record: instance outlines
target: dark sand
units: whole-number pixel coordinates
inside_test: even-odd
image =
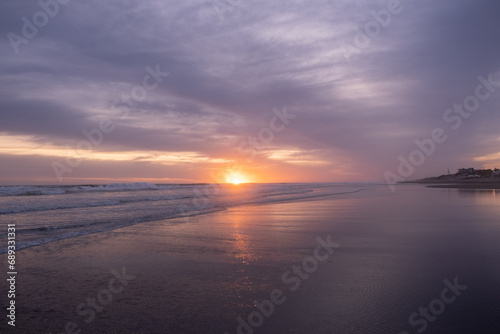
[[[5,319],[0,326],[1,333],[61,333],[69,322],[74,322],[83,333],[237,333],[238,317],[246,318],[254,310],[253,301],[269,300],[272,289],[281,289],[287,298],[253,333],[352,333],[356,334],[417,332],[408,322],[409,316],[440,296],[446,278],[452,282],[455,277],[468,288],[433,321],[428,323],[425,333],[498,333],[500,329],[500,197],[493,193],[460,192],[455,189],[429,189],[419,185],[404,185],[393,196],[240,207],[221,212],[194,217],[187,223],[182,220],[169,220],[140,224],[109,232],[68,239],[20,251],[18,257],[17,328],[7,330]],[[329,235],[342,245],[293,292],[282,280],[282,274],[314,253],[318,237],[325,238]],[[88,315],[82,316],[76,313],[77,306],[98,295],[106,299],[112,269],[136,276],[103,309],[94,320],[87,324]],[[6,268],[5,257],[2,257],[2,268]]]
[[[452,188],[459,189],[457,188],[466,189],[496,189],[500,190],[500,182],[472,182],[468,183],[462,183],[444,184],[432,185],[428,185],[428,187],[433,188]]]
[[[433,188],[452,188],[459,189],[457,188],[468,189],[500,189],[500,181],[497,177],[493,179],[456,179],[447,181],[441,180],[422,180],[410,182],[405,182],[401,184],[422,184],[428,187]]]

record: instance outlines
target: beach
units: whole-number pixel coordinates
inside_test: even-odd
[[[495,189],[500,190],[500,180],[497,178],[487,178],[471,179],[452,177],[454,178],[447,179],[431,178],[414,181],[404,182],[401,184],[422,184],[426,185],[431,188],[436,188],[475,189]]]
[[[500,254],[499,198],[495,191],[484,193],[459,192],[455,189],[429,189],[419,185],[403,185],[393,194],[381,191],[372,196],[344,199],[333,196],[312,200],[237,206],[221,211],[194,216],[188,220],[176,218],[143,223],[109,231],[60,240],[18,251],[17,311],[16,333],[239,333],[414,333],[425,326],[425,333],[493,333],[499,329],[500,266],[497,259]],[[460,286],[454,300],[430,321],[420,314],[413,318],[413,325],[408,322],[410,316],[440,297],[447,284]]]
[[[493,189],[500,190],[500,182],[465,182],[461,183],[438,184],[427,185],[429,186],[427,187],[434,188],[445,188],[466,189]]]

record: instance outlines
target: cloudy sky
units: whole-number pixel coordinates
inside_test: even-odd
[[[500,167],[500,3],[496,0],[389,0],[325,0],[291,1],[235,0],[133,1],[129,0],[37,1],[3,0],[0,5],[0,72],[0,184],[65,184],[128,182],[182,183],[223,181],[225,170],[237,171],[245,180],[257,182],[382,181],[389,174],[410,179],[443,174],[461,167]],[[440,142],[430,142],[434,129]],[[428,144],[419,149],[415,140]]]

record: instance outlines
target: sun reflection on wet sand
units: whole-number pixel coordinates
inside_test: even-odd
[[[235,258],[242,261],[243,264],[250,264],[251,261],[256,261],[260,259],[260,258],[251,247],[249,239],[247,235],[243,233],[242,229],[250,223],[250,222],[246,220],[246,216],[233,215],[231,218],[231,228],[235,230],[232,235],[233,240],[233,253]]]

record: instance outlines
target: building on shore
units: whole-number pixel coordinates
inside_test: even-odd
[[[475,169],[473,168],[460,168],[462,169],[458,169],[458,174],[463,175],[470,175],[475,173]]]
[[[495,177],[500,177],[500,169],[496,168],[494,170],[490,169],[484,169],[464,168],[460,168],[462,169],[458,169],[458,172],[454,175],[464,176],[468,178],[476,178],[480,177],[484,178]]]

